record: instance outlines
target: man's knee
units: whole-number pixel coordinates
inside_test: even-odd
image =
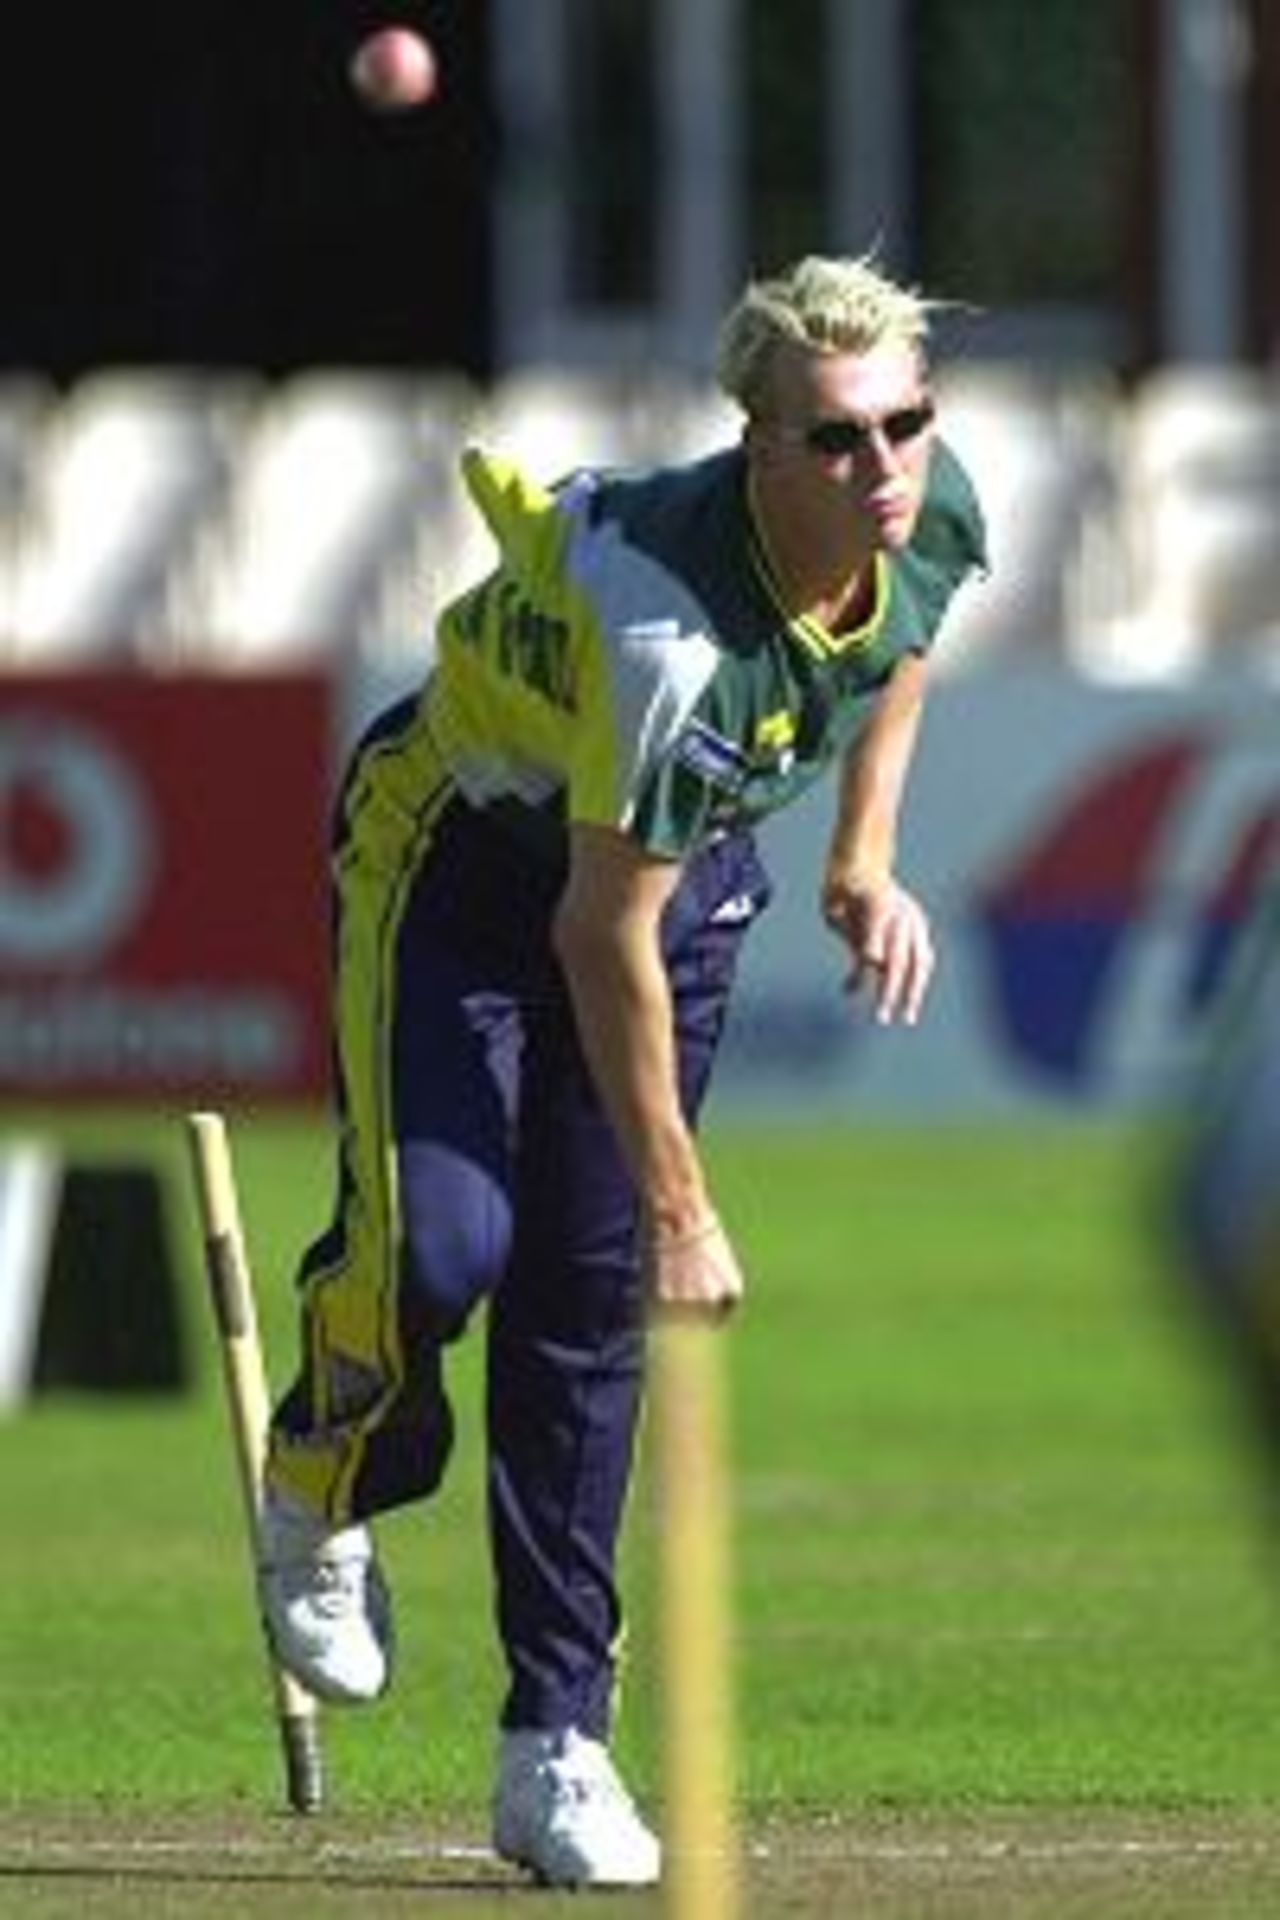
[[[402,1201],[407,1279],[415,1296],[433,1324],[447,1331],[459,1330],[477,1304],[494,1291],[510,1257],[513,1209],[503,1187],[482,1169],[449,1150],[427,1145],[406,1148],[401,1155]]]

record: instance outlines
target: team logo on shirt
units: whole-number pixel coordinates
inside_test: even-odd
[[[796,720],[792,711],[784,708],[765,716],[757,724],[754,741],[758,753],[768,757],[777,773],[786,774],[792,769],[795,760]]]

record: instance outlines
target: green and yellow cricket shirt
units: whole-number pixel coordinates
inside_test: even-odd
[[[609,1570],[616,1517],[607,1489],[623,1487],[636,1378],[610,1357],[606,1393],[567,1427],[595,1491],[536,1447],[517,1411],[549,1392],[560,1411],[600,1385],[600,1367],[552,1357],[579,1353],[573,1314],[588,1314],[591,1347],[624,1309],[634,1253],[634,1193],[572,1064],[571,1009],[557,992],[546,937],[571,822],[618,826],[663,857],[689,858],[664,926],[683,1097],[694,1112],[711,1065],[744,922],[718,917],[764,877],[748,841],[718,830],[751,823],[794,798],[853,737],[897,659],[930,646],[955,586],[984,558],[980,512],[960,464],[935,444],[926,499],[910,548],[878,559],[872,612],[860,630],[836,637],[781,607],[748,507],[742,450],[647,475],[577,474],[550,490],[479,450],[465,456],[464,477],[497,542],[497,567],[441,614],[437,659],[421,694],[378,717],[352,761],[335,838],[335,1053],[342,1120],[342,1193],[334,1223],[303,1256],[304,1367],[273,1432],[273,1473],[339,1522],[427,1492],[442,1472],[450,1427],[438,1377],[421,1361],[439,1329],[455,1329],[500,1271],[554,1342],[524,1332],[501,1342],[493,1444],[503,1486],[518,1504],[498,1556],[518,1542],[519,1575],[504,1631],[518,1672],[535,1672],[549,1644],[557,1671],[529,1712],[543,1712],[551,1685],[596,1689],[617,1618]],[[570,1496],[580,1545],[571,1597],[558,1555],[528,1551],[540,1528],[563,1541]],[[565,1618],[581,1619],[586,1589],[600,1600],[584,1643],[566,1655]],[[519,1139],[519,1203],[509,1159],[524,1101],[540,1122]],[[552,1572],[544,1611],[526,1571],[533,1557]],[[495,1239],[518,1203],[524,1228],[507,1247]]]
[[[422,725],[467,800],[538,829],[561,846],[567,823],[592,823],[625,829],[658,855],[679,857],[716,829],[750,824],[794,799],[853,739],[899,657],[930,648],[951,596],[968,572],[985,565],[984,528],[974,489],[958,460],[941,441],[934,446],[925,501],[909,547],[877,558],[873,611],[858,630],[833,636],[811,618],[790,618],[779,601],[748,504],[745,457],[738,447],[686,466],[632,475],[584,471],[547,490],[501,459],[474,448],[463,457],[464,479],[497,544],[498,566],[441,616],[437,661],[419,709]]]

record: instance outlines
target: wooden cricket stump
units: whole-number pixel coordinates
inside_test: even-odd
[[[188,1115],[187,1130],[209,1282],[222,1360],[225,1389],[242,1494],[256,1610],[260,1611],[257,1594],[263,1478],[270,1413],[270,1402],[251,1274],[246,1253],[226,1124],[221,1114],[205,1111]],[[263,1627],[263,1638],[282,1753],[288,1804],[297,1813],[318,1812],[323,1800],[323,1768],[317,1702],[276,1660]]]
[[[740,1867],[734,1805],[734,1738],[730,1544],[731,1508],[727,1450],[724,1329],[703,1315],[658,1314],[651,1329],[652,1430],[655,1448],[658,1538],[663,1773],[666,1816],[663,1877],[664,1909],[674,1920],[737,1920],[740,1896]]]

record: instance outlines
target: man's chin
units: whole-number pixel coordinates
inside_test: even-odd
[[[877,543],[881,550],[891,552],[899,551],[908,545],[914,530],[917,515],[904,509],[875,515],[875,522]]]

